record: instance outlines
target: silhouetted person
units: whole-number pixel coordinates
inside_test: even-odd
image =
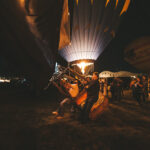
[[[142,91],[143,85],[139,76],[138,78],[137,76],[136,80],[133,81],[130,85],[132,88],[134,92],[133,95],[136,101],[137,101],[140,105],[142,101],[141,97],[142,99]]]
[[[87,98],[85,102],[85,106],[84,104],[81,116],[81,121],[84,122],[88,121],[89,119],[89,114],[92,107],[94,103],[98,100],[99,92],[99,88],[98,73],[96,72],[94,72],[92,78],[92,79],[86,87],[87,91]]]
[[[136,81],[136,79],[133,79],[130,83],[130,87],[132,91],[132,95],[134,99],[135,97],[135,86],[134,85]]]
[[[117,85],[117,81],[115,77],[111,83],[111,89],[110,87],[111,96],[111,100],[114,101],[115,101],[117,96],[117,91],[116,93],[117,89],[116,91]]]
[[[148,80],[147,82],[146,76],[142,76],[142,85],[143,83],[142,92],[142,98],[143,102],[146,102],[146,98],[148,97]]]
[[[116,99],[119,101],[120,101],[122,97],[123,85],[123,81],[119,78],[115,79],[117,80],[117,84],[116,87],[117,85],[116,90],[116,97],[117,95]]]
[[[104,91],[104,85],[105,83],[103,79],[100,79],[99,81],[100,87],[100,91],[103,95]]]
[[[118,78],[114,78],[114,79],[111,84],[111,88],[112,100],[113,102],[115,100],[120,101],[122,96],[122,80]]]

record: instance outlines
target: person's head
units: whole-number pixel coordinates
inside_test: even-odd
[[[142,77],[143,80],[146,80],[146,76],[144,74]]]
[[[99,77],[98,72],[93,72],[92,79],[93,80],[98,80],[98,75]]]
[[[60,85],[62,85],[66,83],[66,80],[62,79],[60,81]]]
[[[86,77],[86,81],[89,82],[91,80],[90,77]]]
[[[141,81],[141,80],[140,76],[139,76],[135,79],[139,82]]]
[[[77,84],[78,84],[78,80],[76,80],[72,83]]]

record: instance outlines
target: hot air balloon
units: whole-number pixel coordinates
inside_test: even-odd
[[[130,0],[75,0],[74,3],[74,7],[73,22],[72,31],[71,42],[68,46],[63,49],[59,51],[61,56],[65,58],[65,60],[73,65],[77,65],[82,69],[82,73],[84,73],[85,72],[83,68],[88,65],[93,65],[95,60],[97,59],[104,50],[111,40],[115,37],[117,30],[118,27],[123,15],[127,10],[129,6],[130,2]]]
[[[133,66],[139,70],[146,73],[150,73],[150,36],[144,36],[142,37],[137,39],[133,41],[125,48],[124,52],[125,56],[125,60]]]

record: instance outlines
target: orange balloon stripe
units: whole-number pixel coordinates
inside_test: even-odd
[[[107,7],[107,6],[110,1],[111,0],[107,0],[106,3],[105,7]]]
[[[120,14],[120,16],[125,12],[127,11],[130,3],[130,0],[126,0],[126,1],[122,10]]]
[[[78,5],[79,0],[76,0],[76,4]]]
[[[116,0],[116,7],[117,7],[119,0]]]

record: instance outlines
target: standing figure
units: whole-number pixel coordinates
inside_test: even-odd
[[[141,81],[140,77],[137,77],[136,80],[132,81],[130,85],[130,88],[131,86],[134,92],[133,95],[136,101],[140,104],[141,104],[142,100],[142,91],[143,85]]]
[[[111,98],[112,102],[116,100],[117,96],[117,79],[115,77],[111,83],[110,88],[111,94]]]
[[[121,100],[123,91],[123,81],[119,78],[115,79],[117,80],[116,91],[116,96],[117,96],[116,98],[119,102]]]
[[[142,91],[142,101],[145,102],[146,102],[146,98],[148,98],[148,82],[146,78],[146,76],[142,76],[142,82],[143,86]]]
[[[98,73],[96,72],[94,72],[92,76],[92,79],[89,83],[85,88],[87,89],[87,98],[83,107],[81,115],[81,121],[84,122],[88,121],[89,119],[89,114],[92,107],[94,103],[98,100],[99,92],[99,88]]]
[[[103,95],[104,91],[104,83],[105,85],[104,79],[100,79],[99,81],[100,87],[100,91]]]
[[[132,91],[132,97],[135,98],[135,86],[134,85],[136,81],[136,79],[133,79],[130,83],[130,88]]]

